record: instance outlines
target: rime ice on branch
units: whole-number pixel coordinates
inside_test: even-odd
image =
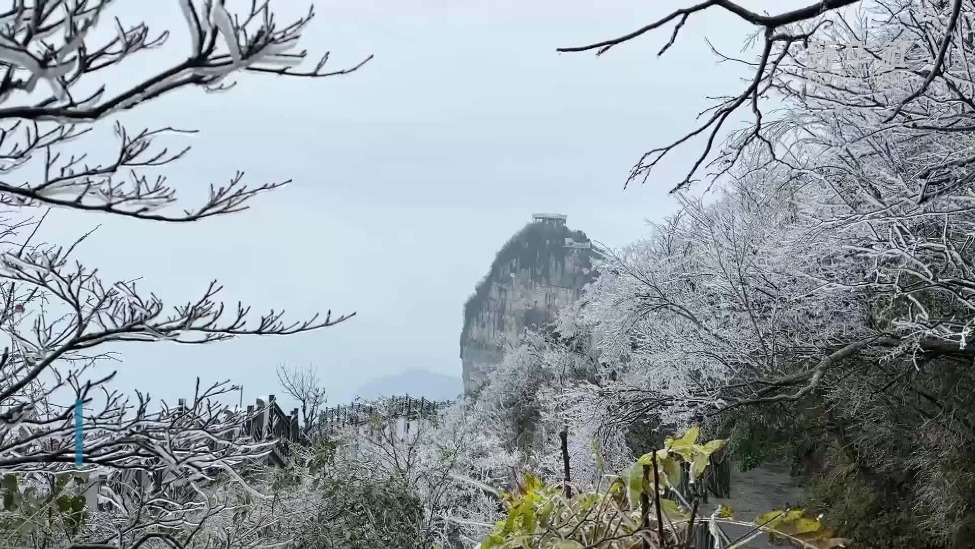
[[[280,21],[271,10],[276,2],[252,3],[244,11],[230,12],[225,1],[181,0],[170,7],[182,10],[190,41],[181,59],[119,89],[99,84],[105,71],[124,71],[151,49],[168,47],[172,29],[152,29],[146,22],[127,23],[111,16],[109,0],[16,0],[0,13],[0,202],[2,225],[0,252],[0,329],[7,337],[0,364],[0,470],[31,480],[43,479],[74,470],[73,400],[84,400],[84,469],[100,474],[102,513],[82,531],[46,533],[53,538],[131,547],[153,538],[186,547],[230,534],[205,530],[204,523],[231,508],[201,494],[201,486],[228,480],[239,489],[259,497],[241,469],[267,448],[240,435],[241,414],[216,403],[229,386],[198,387],[193,402],[172,409],[141,394],[130,400],[111,388],[114,373],[96,373],[94,366],[115,342],[150,342],[209,343],[246,335],[290,335],[331,326],[352,316],[327,314],[291,321],[279,310],[255,316],[244,303],[228,309],[216,299],[222,287],[215,281],[198,296],[174,306],[136,288],[134,281],[101,279],[98,270],[74,260],[73,251],[88,235],[66,245],[50,245],[34,241],[40,223],[60,210],[69,209],[164,222],[190,222],[246,210],[254,197],[288,183],[281,181],[248,186],[239,172],[224,185],[211,185],[209,197],[197,204],[181,204],[176,186],[157,174],[167,165],[185,160],[189,147],[173,150],[156,144],[157,137],[177,138],[186,131],[168,127],[132,130],[124,124],[125,112],[180,89],[194,87],[209,92],[230,90],[235,76],[245,73],[320,79],[354,72],[367,61],[332,70],[326,54],[310,68],[300,67],[308,54],[297,47],[315,12],[289,22]],[[114,118],[117,145],[113,155],[101,159],[88,150],[92,124],[106,123]],[[246,527],[233,535],[243,547],[256,541]],[[141,479],[130,488],[118,480],[135,471]]]

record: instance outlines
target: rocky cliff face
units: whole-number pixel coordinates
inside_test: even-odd
[[[584,232],[567,229],[564,216],[556,214],[535,214],[533,221],[513,236],[498,253],[488,272],[464,307],[464,322],[460,342],[460,354],[463,365],[464,392],[470,393],[479,387],[493,368],[503,359],[505,349],[518,344],[526,328],[539,328],[552,321],[557,311],[577,299],[584,284],[589,281],[589,271],[595,252]]]

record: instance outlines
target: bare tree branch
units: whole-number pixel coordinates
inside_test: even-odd
[[[645,153],[631,170],[624,187],[637,180],[645,182],[655,167],[672,152],[692,139],[707,132],[705,145],[685,177],[671,188],[672,193],[689,187],[702,167],[718,164],[722,169],[708,175],[715,177],[724,175],[739,162],[741,152],[754,141],[762,142],[773,156],[777,154],[773,139],[768,137],[760,103],[770,92],[779,92],[788,87],[788,82],[804,79],[788,70],[801,46],[805,49],[820,30],[837,21],[843,28],[850,28],[838,11],[859,4],[859,0],[823,0],[798,9],[774,15],[764,15],[753,12],[729,0],[706,0],[685,8],[679,9],[630,33],[611,39],[582,46],[559,48],[559,52],[595,51],[598,56],[616,46],[633,40],[673,22],[675,26],[671,38],[657,55],[662,55],[674,44],[681,29],[690,17],[712,8],[722,9],[759,28],[763,42],[757,63],[746,63],[755,73],[748,86],[741,92],[724,100],[705,112],[713,111],[707,121],[668,145],[655,148]],[[897,102],[886,116],[885,123],[892,123],[903,117],[906,108],[931,91],[932,83],[941,78],[950,86],[957,86],[944,72],[952,42],[958,42],[959,19],[963,12],[963,0],[952,0],[936,51],[932,52],[931,66],[918,73],[924,78],[921,84]],[[720,133],[730,116],[747,103],[754,114],[754,124],[746,132],[741,132],[728,144],[733,154],[723,154],[716,160],[708,162]],[[889,12],[892,20],[902,16],[903,10],[910,16],[910,3],[900,2],[906,7],[900,11],[881,3]],[[923,32],[930,35],[932,29],[925,28]],[[834,83],[826,86],[839,90]],[[880,54],[869,52],[878,58]]]
[[[12,0],[9,9],[0,10],[0,331],[6,338],[0,358],[0,471],[24,487],[19,497],[53,514],[51,502],[83,499],[84,524],[40,522],[28,515],[23,522],[32,532],[1,532],[19,540],[37,534],[42,546],[123,549],[229,547],[255,547],[266,543],[280,518],[260,505],[266,483],[261,464],[276,441],[255,440],[248,435],[250,418],[221,402],[232,388],[227,382],[196,388],[192,397],[172,406],[138,391],[132,399],[113,388],[115,373],[96,369],[116,356],[112,349],[121,342],[211,343],[249,335],[291,335],[332,326],[355,315],[315,315],[305,320],[290,320],[278,309],[255,315],[243,302],[229,308],[217,300],[223,287],[215,280],[196,298],[172,307],[131,280],[105,280],[98,270],[75,260],[74,252],[92,233],[61,246],[37,242],[40,227],[50,212],[65,208],[152,221],[187,222],[247,210],[251,199],[289,181],[246,186],[240,171],[223,186],[212,185],[204,203],[173,212],[178,192],[159,172],[186,157],[190,147],[172,149],[158,142],[194,132],[168,127],[132,131],[116,120],[114,155],[99,160],[87,149],[93,125],[183,88],[199,87],[208,92],[232,89],[232,77],[246,72],[319,79],[354,72],[372,57],[346,68],[331,69],[327,52],[313,68],[300,67],[308,53],[295,49],[315,12],[288,23],[279,22],[267,1],[244,3],[243,12],[229,13],[226,0],[178,0],[189,32],[190,52],[185,58],[117,91],[98,84],[105,71],[147,58],[145,52],[168,44],[169,29],[152,35],[146,22],[127,26],[108,15],[113,0]],[[46,211],[39,219],[31,214],[38,206]],[[81,424],[81,446],[75,444]]]
[[[286,392],[300,404],[303,424],[303,430],[306,435],[312,430],[319,416],[320,411],[327,401],[326,393],[311,365],[304,370],[300,370],[296,367],[291,368],[281,365],[276,370],[279,382]]]

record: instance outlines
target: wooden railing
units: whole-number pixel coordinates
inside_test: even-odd
[[[274,440],[278,442],[272,448],[268,456],[268,463],[279,466],[288,462],[288,443],[305,444],[307,440],[300,427],[297,409],[292,410],[290,415],[285,413],[277,403],[274,395],[269,395],[267,402],[261,399],[257,400],[256,405],[247,406],[247,418],[243,426],[244,433],[259,441],[265,441]]]
[[[381,412],[385,419],[395,419],[404,418],[409,421],[436,415],[439,411],[451,405],[453,401],[433,401],[422,398],[418,399],[408,395],[385,398],[382,403],[371,403],[363,402],[337,406],[326,409],[319,414],[316,429],[322,432],[331,432],[342,427],[362,425]]]

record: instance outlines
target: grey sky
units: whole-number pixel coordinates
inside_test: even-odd
[[[417,367],[460,376],[458,349],[462,305],[488,267],[497,249],[538,210],[567,213],[570,226],[615,247],[644,235],[644,218],[659,219],[675,207],[666,191],[690,164],[690,150],[665,165],[652,184],[622,191],[626,171],[645,149],[676,137],[708,103],[705,97],[741,87],[742,68],[716,64],[703,36],[728,52],[737,53],[748,28],[723,13],[692,19],[675,48],[661,59],[654,55],[669,35],[670,28],[596,58],[591,54],[556,54],[555,47],[582,44],[627,32],[675,7],[669,2],[609,0],[510,1],[330,0],[316,4],[317,17],[303,42],[312,53],[330,48],[336,68],[372,53],[377,57],[353,76],[322,80],[247,77],[229,94],[208,96],[198,89],[178,93],[123,117],[132,127],[162,124],[199,129],[191,156],[166,172],[188,201],[199,197],[210,182],[222,183],[240,168],[252,183],[293,177],[295,183],[258,201],[246,214],[176,226],[59,212],[46,232],[62,241],[100,223],[101,227],[78,255],[110,278],[143,276],[142,286],[175,303],[195,298],[215,276],[225,284],[227,301],[243,299],[258,309],[285,307],[295,316],[331,308],[335,313],[359,311],[356,318],[331,329],[285,338],[255,338],[205,346],[136,343],[121,347],[120,388],[140,388],[169,399],[191,393],[196,374],[208,381],[230,378],[244,385],[244,399],[279,391],[273,369],[279,364],[314,365],[327,385],[331,403],[346,402],[358,386],[375,377]],[[156,28],[168,21],[177,30],[166,50],[146,59],[169,60],[185,51],[177,2],[133,2]],[[113,75],[116,86],[147,68],[136,60],[131,73]]]

